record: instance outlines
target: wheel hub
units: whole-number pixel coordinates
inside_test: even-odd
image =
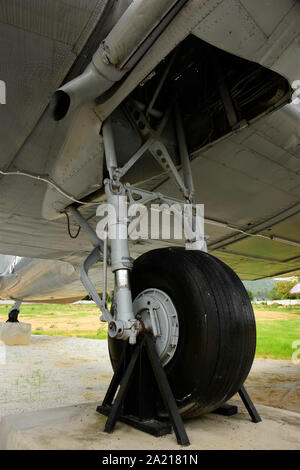
[[[151,331],[156,341],[156,350],[163,366],[164,366],[171,360],[175,353],[177,347],[179,335],[179,323],[176,309],[172,301],[168,295],[161,290],[152,288],[142,291],[136,298],[133,303],[133,310],[135,315],[138,320],[142,321],[146,329]]]

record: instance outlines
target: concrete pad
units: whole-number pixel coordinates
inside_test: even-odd
[[[84,404],[6,416],[0,422],[0,450],[7,450],[95,450],[151,450],[161,450],[178,449],[174,433],[160,438],[156,438],[136,430],[122,423],[117,423],[114,433],[108,434],[103,432],[106,418],[100,415],[95,411],[98,403],[89,403]],[[240,412],[237,416],[227,417],[212,414],[186,422],[186,427],[191,443],[189,450],[204,449],[210,450],[219,449],[231,449],[235,450],[252,449],[280,449],[300,450],[300,413],[259,405],[258,409],[263,419],[262,423],[255,424],[251,422],[241,403],[239,403]]]
[[[29,345],[31,338],[31,324],[27,323],[17,322],[14,323],[10,322],[6,322],[4,323],[0,323],[0,340],[6,345],[12,346],[21,345]]]

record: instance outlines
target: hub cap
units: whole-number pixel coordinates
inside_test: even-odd
[[[163,366],[165,366],[173,357],[177,347],[179,335],[179,323],[176,309],[170,297],[161,290],[152,288],[142,291],[136,298],[133,303],[133,310],[136,318],[142,321],[146,329],[152,332],[156,341],[156,350]]]

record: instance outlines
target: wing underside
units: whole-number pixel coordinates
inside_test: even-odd
[[[107,2],[92,0],[53,1],[36,3],[11,0],[0,7],[0,78],[7,84],[7,105],[0,105],[0,169],[4,171],[16,170],[49,177],[77,199],[101,194],[104,168],[102,138],[99,134],[102,122],[173,49],[190,35],[245,59],[264,66],[283,76],[290,85],[300,76],[299,59],[299,6],[296,1],[276,2],[271,21],[266,2],[234,1],[188,2],[183,10],[113,94],[101,103],[86,106],[62,122],[53,121],[49,104],[52,94],[67,78],[80,74],[99,41],[99,30],[104,36],[107,23],[100,24],[108,16]],[[195,180],[197,202],[205,204],[206,229],[209,252],[225,261],[244,279],[255,279],[297,272],[300,266],[300,108],[286,103],[275,108],[246,126],[192,150],[192,167]],[[59,212],[71,202],[45,183],[24,176],[0,176],[0,253],[31,258],[64,261],[78,267],[91,248],[88,238],[82,231],[75,240],[68,235],[66,217]],[[140,173],[136,182],[157,179],[159,191],[178,196],[172,179],[159,175],[151,170],[149,174]],[[160,241],[131,242],[134,256],[167,243]],[[95,228],[97,221],[94,205],[80,209]],[[70,229],[76,231],[76,225],[73,221]]]

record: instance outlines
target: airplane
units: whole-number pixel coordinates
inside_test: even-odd
[[[134,345],[145,330],[151,332],[156,342],[156,349],[169,381],[182,417],[189,418],[215,410],[239,390],[247,377],[254,359],[256,340],[255,320],[251,303],[241,281],[300,273],[300,92],[300,3],[295,0],[74,0],[30,1],[4,0],[0,7],[0,76],[6,95],[0,108],[0,298],[16,300],[9,321],[18,322],[21,301],[59,303],[76,301],[88,293],[101,310],[101,320],[108,322],[108,340],[112,365],[116,368],[125,343]],[[192,207],[192,228],[196,204],[204,204],[204,233],[178,240],[157,238],[131,239],[128,230],[130,219],[121,213],[136,203],[148,206],[153,203]],[[114,219],[108,217],[103,238],[99,234],[97,212],[107,201],[119,213]],[[105,295],[108,289],[114,289],[113,308],[108,309]]]

